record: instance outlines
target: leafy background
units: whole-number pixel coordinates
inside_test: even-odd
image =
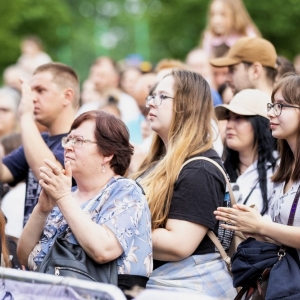
[[[0,29],[0,72],[9,65],[15,63],[20,54],[20,42],[23,36],[30,34],[36,34],[42,39],[46,50],[55,61],[59,61],[69,64],[78,71],[82,80],[87,76],[89,67],[96,57],[102,55],[109,55],[118,60],[122,59],[129,54],[138,53],[148,60],[154,63],[163,58],[173,58],[184,59],[188,51],[199,44],[200,37],[206,23],[209,0],[80,0],[18,0],[6,1],[2,0],[0,7],[1,24]],[[244,0],[246,6],[253,19],[265,38],[271,41],[276,47],[278,54],[283,55],[292,60],[296,54],[300,53],[300,41],[299,37],[300,19],[300,0],[282,0],[262,1]]]

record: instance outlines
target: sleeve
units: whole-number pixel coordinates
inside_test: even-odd
[[[168,218],[188,221],[203,225],[213,230],[215,229],[217,222],[213,213],[218,207],[223,205],[223,203],[225,192],[225,180],[219,170],[214,170],[215,167],[209,162],[194,162],[196,163],[191,163],[182,170],[178,179],[175,183],[173,195]]]
[[[140,242],[151,245],[151,224],[150,213],[144,197],[140,188],[131,180],[119,180],[113,190],[109,198],[101,211],[100,218],[96,223],[104,224],[114,232],[124,251],[125,255],[129,255],[129,251],[132,251],[132,245],[137,242],[137,236],[139,241]]]
[[[43,133],[42,136],[45,142],[56,158],[61,164],[63,167],[64,165],[64,149],[61,144],[61,139],[65,136],[67,136],[67,134],[63,134],[56,136],[50,136],[47,134]]]
[[[62,166],[64,166],[64,149],[62,147],[58,147],[52,150],[52,151],[57,160],[61,163]]]
[[[29,167],[27,163],[26,157],[25,156],[24,149],[22,146],[3,158],[2,161],[5,166],[9,169],[12,174],[14,178],[14,181],[9,184],[12,186],[14,186],[21,181],[25,179],[26,179]]]

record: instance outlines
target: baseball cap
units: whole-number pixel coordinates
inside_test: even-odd
[[[277,61],[276,63],[277,56],[275,48],[272,43],[262,38],[253,38],[245,37],[240,39],[231,47],[226,56],[209,60],[212,66],[219,67],[224,67],[233,65],[238,64],[242,62],[250,62],[248,63],[260,62],[264,66],[273,68],[277,70]]]
[[[232,99],[229,104],[225,104],[221,105],[215,107],[215,113],[219,121],[220,120],[225,120],[228,116],[228,111],[241,115],[247,116],[251,116],[258,115],[269,119],[267,115],[267,103],[271,103],[271,96],[266,93],[256,89],[244,89],[235,95]]]

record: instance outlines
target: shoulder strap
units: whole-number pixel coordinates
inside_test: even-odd
[[[184,162],[180,169],[178,173],[177,180],[180,173],[184,166],[185,166],[189,163],[196,160],[204,160],[209,162],[216,166],[220,171],[223,175],[225,179],[228,190],[230,196],[231,206],[235,204],[236,204],[235,198],[233,194],[231,185],[227,176],[224,170],[218,163],[211,159],[206,157],[200,156],[199,157],[195,157],[188,160]]]
[[[224,170],[218,163],[211,159],[206,157],[201,156],[199,157],[195,157],[188,160],[184,162],[179,171],[178,174],[177,179],[179,175],[184,166],[185,166],[189,163],[196,160],[204,160],[209,162],[216,166],[224,176],[228,190],[230,196],[231,206],[236,203],[232,190],[232,188],[228,178]],[[212,230],[208,230],[207,234],[208,236],[212,241],[215,245],[219,252],[222,258],[225,262],[227,266],[229,272],[231,272],[231,262],[230,258],[227,254],[219,240]]]
[[[299,200],[300,194],[300,184],[298,188],[294,199],[293,202],[290,212],[288,221],[287,225],[292,226],[293,226],[293,225],[295,214]]]

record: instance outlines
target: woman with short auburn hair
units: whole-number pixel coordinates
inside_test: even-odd
[[[65,169],[61,170],[55,163],[49,160],[45,160],[46,167],[40,167],[41,177],[40,184],[43,189],[38,202],[21,236],[18,246],[18,255],[22,264],[28,265],[30,270],[36,270],[41,263],[52,246],[53,242],[58,235],[64,233],[68,243],[79,244],[90,258],[99,264],[106,263],[116,259],[118,267],[118,285],[122,290],[129,289],[134,285],[145,287],[152,270],[152,249],[150,215],[149,209],[141,188],[133,180],[122,177],[128,168],[133,152],[133,147],[129,142],[129,134],[125,125],[120,119],[101,111],[89,111],[76,118],[67,137],[62,138],[62,146],[64,147]],[[76,180],[77,186],[71,189],[72,177]],[[84,211],[89,207],[88,214]]]

